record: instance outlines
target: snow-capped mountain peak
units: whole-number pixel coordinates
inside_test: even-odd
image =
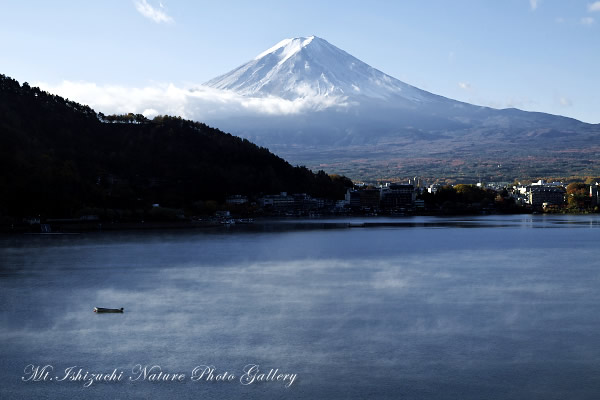
[[[258,97],[274,96],[291,100],[309,97],[337,97],[346,99],[359,96],[373,98],[386,99],[397,97],[414,102],[422,102],[437,97],[400,81],[370,66],[319,37],[310,36],[285,39],[258,55],[252,60],[228,73],[213,79],[204,84],[210,87],[234,91],[242,95]]]
[[[395,177],[422,174],[426,171],[437,177],[441,171],[454,171],[460,179],[469,179],[469,173],[481,170],[501,159],[517,171],[524,158],[570,162],[561,151],[565,148],[577,149],[574,155],[600,142],[600,127],[586,124],[563,117],[512,109],[498,110],[457,101],[421,90],[400,81],[370,66],[321,38],[312,36],[285,39],[234,70],[208,82],[209,91],[227,90],[226,95],[241,100],[242,108],[233,112],[213,117],[208,122],[265,146],[293,162],[320,169],[324,166],[340,172],[352,171],[356,174],[380,174],[383,170]],[[262,111],[253,114],[244,111],[259,103]],[[491,176],[498,180],[502,172],[494,168]],[[554,168],[549,161],[543,168]]]
[[[282,53],[283,57],[281,62],[283,62],[306,46],[311,43],[315,36],[311,36],[304,38],[299,38],[285,39],[258,55],[258,56],[253,59],[257,60],[267,55],[278,51],[282,49]]]

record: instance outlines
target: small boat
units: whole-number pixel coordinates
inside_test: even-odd
[[[124,311],[124,309],[122,308],[118,309],[102,308],[98,307],[94,307],[94,310],[92,310],[96,313],[123,313]]]

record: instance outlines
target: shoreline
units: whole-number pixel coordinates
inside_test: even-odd
[[[6,236],[21,235],[50,236],[73,235],[88,233],[119,232],[170,231],[265,231],[299,229],[339,229],[362,228],[426,226],[440,227],[457,224],[443,219],[489,217],[499,216],[503,217],[528,215],[537,217],[554,216],[600,215],[596,213],[531,213],[427,214],[395,215],[324,215],[316,217],[306,216],[270,216],[258,217],[249,223],[225,222],[215,219],[201,221],[147,222],[115,222],[111,223],[93,222],[54,223],[44,224],[51,227],[46,231],[40,231],[40,224],[13,226],[0,226],[0,235]],[[431,221],[413,221],[419,217],[431,218]],[[469,226],[478,222],[474,221],[472,223],[466,222],[462,226]],[[357,218],[361,221],[351,221]]]

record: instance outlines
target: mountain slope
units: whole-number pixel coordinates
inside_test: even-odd
[[[474,179],[481,175],[490,179],[513,179],[518,176],[589,174],[598,173],[597,157],[600,152],[600,127],[561,116],[510,109],[500,110],[464,103],[427,92],[400,81],[370,66],[320,38],[312,36],[284,40],[233,71],[208,81],[206,85],[214,88],[233,91],[243,96],[278,98],[290,101],[306,101],[311,105],[294,114],[282,116],[262,115],[220,118],[217,114],[208,121],[230,131],[264,145],[293,162],[304,163],[313,167],[321,166],[358,178],[421,175],[437,175]],[[505,165],[501,171],[497,165]]]

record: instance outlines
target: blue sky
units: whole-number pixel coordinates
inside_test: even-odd
[[[423,89],[455,99],[499,108],[512,107],[569,116],[591,123],[600,123],[600,1],[558,0],[350,1],[179,1],[175,0],[17,1],[2,0],[0,18],[0,73],[44,87],[76,100],[89,103],[100,111],[125,111],[123,107],[143,107],[133,100],[119,100],[118,96],[144,95],[158,87],[165,102],[179,95],[172,89],[202,83],[242,64],[284,38],[317,35],[383,72]],[[89,101],[91,95],[105,97],[103,101]],[[177,107],[167,110],[176,113]]]

